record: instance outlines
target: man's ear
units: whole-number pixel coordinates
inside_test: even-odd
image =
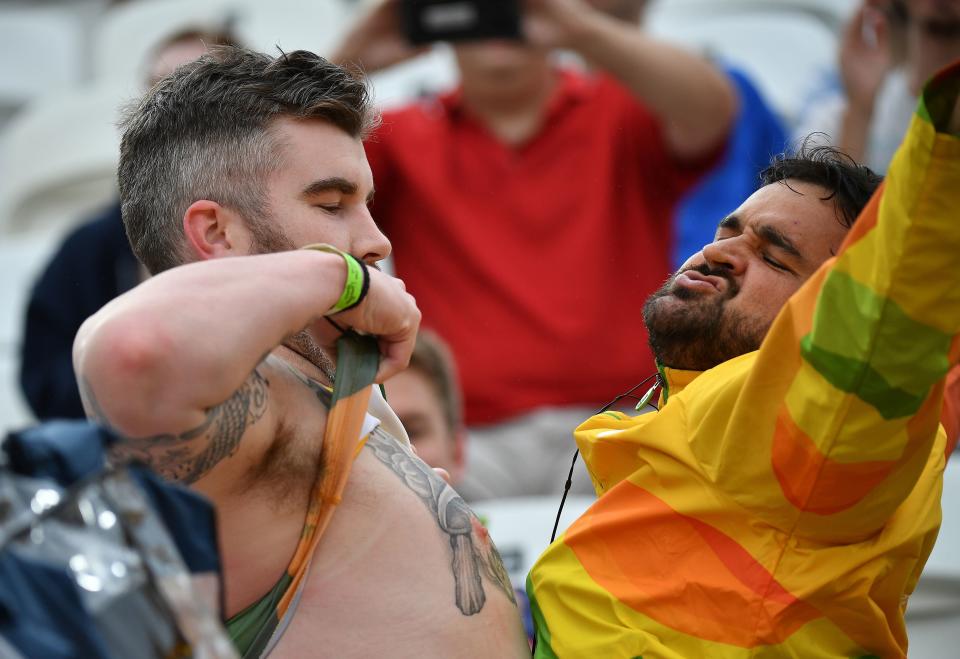
[[[244,255],[249,253],[249,236],[243,219],[236,212],[210,200],[199,200],[190,205],[186,210],[183,217],[183,227],[187,244],[196,260],[204,260],[229,256]]]

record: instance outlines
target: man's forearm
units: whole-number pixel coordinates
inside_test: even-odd
[[[340,295],[346,274],[341,256],[316,252],[290,252],[279,254],[222,259],[187,265],[161,274],[107,305],[81,327],[74,349],[78,378],[89,382],[106,408],[107,416],[120,430],[136,435],[155,433],[157,419],[170,417],[171,430],[191,426],[188,419],[178,424],[176,416],[210,408],[226,400],[250,375],[257,363],[286,337],[302,328],[329,309]]]
[[[590,12],[573,32],[570,46],[595,66],[605,70],[619,80],[663,121],[667,131],[666,139],[674,154],[681,157],[696,157],[716,146],[730,130],[737,108],[737,99],[733,86],[724,73],[704,58],[676,46],[653,39],[633,25],[596,12]]]
[[[869,129],[872,119],[872,108],[862,108],[854,106],[848,103],[844,109],[841,122],[840,133],[836,137],[838,148],[858,162],[864,162],[866,155]]]

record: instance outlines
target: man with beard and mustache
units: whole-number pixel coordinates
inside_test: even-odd
[[[604,327],[605,300],[594,291],[615,289],[641,299],[655,290],[663,273],[676,265],[671,252],[679,235],[692,230],[706,240],[708,228],[674,220],[680,199],[731,153],[743,154],[730,132],[749,101],[714,62],[646,34],[639,26],[644,0],[527,0],[518,3],[523,39],[484,39],[453,42],[457,87],[384,113],[384,123],[365,144],[379,189],[373,212],[395,247],[394,266],[418,300],[426,324],[449,344],[460,371],[469,441],[462,490],[469,499],[542,495],[557,491],[556,472],[566,463],[568,430],[600,403],[609,389],[627,386],[636,371],[654,367],[649,349],[627,350],[636,343],[635,327],[608,327],[603,344],[592,340]],[[403,62],[421,51],[406,41],[400,11],[404,0],[379,0],[345,36],[333,60],[360,64],[368,73]],[[577,54],[589,70],[555,61],[560,49]],[[585,268],[568,267],[584,254],[604,254]],[[590,482],[581,471],[573,481],[573,491],[589,492]],[[751,106],[752,129],[762,135],[760,115]],[[617,361],[600,359],[611,348],[622,356]]]
[[[134,250],[154,277],[106,305],[80,328],[73,353],[86,411],[126,436],[119,453],[143,459],[167,477],[189,484],[216,504],[224,570],[227,627],[242,657],[331,657],[514,657],[530,655],[511,585],[489,536],[461,498],[410,450],[398,420],[377,394],[361,431],[337,433],[338,403],[331,414],[331,348],[341,326],[376,336],[382,357],[376,379],[381,382],[407,364],[421,315],[401,282],[373,268],[391,249],[368,212],[374,184],[361,139],[375,120],[363,81],[311,53],[296,51],[276,58],[237,48],[221,48],[161,79],[129,113],[124,124],[119,172],[123,220]],[[335,374],[341,387],[364,377],[354,369],[344,372],[342,359]]]
[[[935,540],[940,521],[940,497],[948,440],[938,424],[946,372],[960,359],[960,274],[954,264],[960,251],[960,101],[960,61],[929,83],[914,121],[879,193],[870,196],[880,179],[833,150],[820,149],[776,161],[763,174],[765,185],[720,222],[715,240],[693,256],[644,306],[644,318],[660,368],[660,411],[638,416],[606,411],[584,422],[574,433],[600,499],[540,557],[527,582],[538,633],[537,657],[906,657],[904,610]]]

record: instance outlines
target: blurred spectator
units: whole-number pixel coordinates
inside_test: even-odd
[[[462,476],[464,466],[466,431],[463,424],[461,394],[452,356],[444,343],[428,330],[420,331],[408,368],[389,379],[384,385],[388,402],[399,418],[420,458],[430,466],[445,469],[451,477],[451,483],[455,486]]]
[[[878,172],[885,171],[911,119],[921,87],[936,71],[960,56],[960,2],[956,0],[865,0],[845,28],[840,45],[838,70],[826,74],[818,87],[809,96],[794,135],[799,139],[814,131],[825,133],[834,145]]]
[[[523,5],[525,42],[494,41],[463,43],[454,46],[461,83],[455,91],[385,115],[382,127],[366,146],[378,191],[373,213],[393,242],[396,270],[416,296],[427,325],[449,341],[463,378],[466,423],[471,427],[467,476],[459,489],[473,498],[544,493],[561,489],[572,449],[569,433],[582,414],[655,370],[641,327],[640,304],[671,271],[673,216],[679,199],[718,159],[736,111],[736,96],[730,80],[706,60],[651,38],[638,29],[641,0],[597,2],[609,15],[580,0],[530,0]],[[350,32],[334,58],[374,71],[419,53],[401,34],[395,0],[376,5]],[[595,69],[589,74],[555,66],[549,56],[556,47],[576,52]],[[578,488],[588,492],[590,483],[580,478]]]
[[[115,297],[138,284],[144,275],[130,248],[121,220],[120,204],[118,200],[101,214],[84,223],[68,234],[40,276],[31,293],[26,314],[21,360],[20,383],[27,402],[38,419],[69,418],[85,418],[72,365],[72,344],[76,333],[83,321]],[[209,45],[232,43],[230,35],[189,30],[179,32],[158,46],[145,73],[148,86],[171,72],[177,67],[202,55]]]

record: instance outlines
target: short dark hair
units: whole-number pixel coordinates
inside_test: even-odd
[[[422,329],[418,334],[408,368],[424,375],[436,393],[442,405],[445,420],[451,432],[456,432],[463,422],[463,409],[461,391],[452,353],[446,343],[430,330]]]
[[[239,212],[255,235],[272,230],[267,224],[266,177],[280,166],[280,148],[271,132],[272,121],[279,117],[320,118],[361,140],[376,123],[378,117],[371,107],[368,89],[359,73],[341,68],[308,51],[285,52],[276,57],[233,46],[221,46],[159,81],[142,99],[129,108],[121,124],[123,132],[118,173],[123,219],[133,250],[152,274],[184,262],[182,218],[189,205],[200,199],[209,199]]]
[[[813,135],[803,141],[796,154],[783,154],[775,157],[769,166],[760,173],[762,185],[793,179],[822,187],[829,193],[823,200],[833,200],[839,220],[843,226],[849,229],[882,181],[882,177],[867,167],[858,163],[845,153],[831,146],[813,144]]]

